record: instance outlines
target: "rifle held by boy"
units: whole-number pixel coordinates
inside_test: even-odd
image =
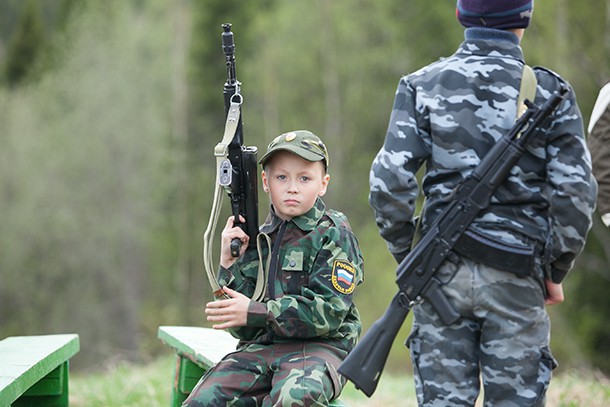
[[[249,236],[249,246],[255,247],[258,232],[257,161],[257,148],[253,146],[244,146],[243,125],[241,114],[237,112],[237,125],[234,136],[228,146],[228,158],[224,160],[219,169],[220,173],[219,182],[227,191],[231,201],[231,207],[232,213],[235,218],[235,225],[239,225]],[[234,113],[232,109],[241,109],[243,98],[241,94],[241,84],[236,77],[235,48],[231,24],[225,22],[223,26],[222,39],[222,46],[226,61],[227,77],[223,91],[226,117]],[[238,257],[242,241],[236,238],[231,243],[231,253],[233,257]],[[240,215],[244,217],[245,223],[240,222]]]
[[[425,300],[431,304],[443,322],[449,326],[461,318],[441,290],[441,281],[434,275],[447,258],[454,255],[452,250],[472,222],[483,209],[487,208],[495,190],[507,177],[512,168],[523,154],[527,145],[542,127],[546,120],[564,98],[569,89],[563,85],[559,92],[555,93],[539,108],[528,100],[525,101],[527,109],[507,134],[496,143],[471,174],[462,181],[453,191],[447,206],[434,222],[423,237],[400,263],[397,270],[397,284],[399,289],[382,317],[375,322],[340,366],[338,371],[369,397],[374,393],[386,362],[392,344],[411,308],[416,304]]]

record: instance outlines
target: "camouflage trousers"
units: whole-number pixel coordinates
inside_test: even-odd
[[[536,270],[537,276],[519,277],[512,273],[500,271],[474,262],[464,258],[459,266],[448,262],[438,272],[444,283],[443,290],[462,318],[451,326],[444,325],[430,305],[425,302],[414,307],[414,321],[412,331],[407,341],[413,364],[417,397],[419,406],[474,406],[483,383],[484,406],[507,407],[544,406],[546,392],[556,363],[549,350],[550,322],[544,304],[545,291],[541,270]]]
[[[348,352],[317,342],[295,342],[267,345],[251,344],[227,356],[203,376],[183,405],[191,407],[214,406],[328,406],[331,400],[339,396],[344,382],[337,373],[336,369]]]

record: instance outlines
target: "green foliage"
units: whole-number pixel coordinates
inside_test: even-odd
[[[22,14],[21,20],[14,34],[9,43],[6,59],[4,66],[4,74],[5,80],[8,84],[13,86],[18,84],[25,79],[37,62],[37,58],[43,49],[45,36],[40,5],[36,0],[28,0],[25,5]]]
[[[565,0],[536,2],[531,26],[527,29],[522,44],[529,65],[543,65],[557,72],[569,81],[576,91],[582,112],[587,124],[598,91],[610,78],[610,5],[606,2],[599,2],[595,0],[584,0],[577,2]]]
[[[3,96],[1,101],[5,130],[0,151],[2,155],[3,225],[0,236],[4,252],[0,260],[4,283],[0,288],[3,305],[3,334],[73,331],[81,332],[83,348],[90,362],[110,353],[132,357],[137,355],[140,302],[156,259],[152,247],[167,194],[169,115],[163,101],[169,99],[170,88],[165,81],[170,69],[162,51],[170,47],[161,22],[135,18],[135,10],[122,2],[106,3],[102,6],[93,6],[75,20],[60,69],[48,74],[36,84]]]
[[[289,130],[306,128],[319,135],[327,144],[332,156],[330,165],[331,185],[325,199],[330,206],[348,211],[344,202],[366,202],[368,187],[366,182],[352,182],[367,179],[371,161],[383,140],[395,86],[408,60],[405,44],[396,35],[402,22],[392,19],[393,8],[390,1],[330,2],[314,1],[318,13],[309,12],[311,5],[306,2],[284,2],[278,2],[273,12],[256,14],[253,23],[254,49],[258,50],[245,65],[243,78],[249,124],[256,130],[255,141],[260,146],[265,146],[276,135]],[[355,225],[371,213],[366,205],[350,205],[348,214]]]

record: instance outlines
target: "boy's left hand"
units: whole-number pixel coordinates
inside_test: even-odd
[[[229,299],[213,301],[206,304],[205,312],[209,322],[222,322],[219,324],[215,324],[211,327],[215,329],[224,329],[245,326],[247,322],[247,318],[250,301],[251,299],[242,294],[225,286],[222,290],[230,297]]]

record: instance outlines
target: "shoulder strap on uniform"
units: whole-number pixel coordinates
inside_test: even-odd
[[[235,134],[239,121],[241,109],[241,99],[232,102],[226,118],[225,129],[222,140],[215,146],[214,150],[217,166],[215,188],[211,212],[208,222],[208,225],[204,233],[204,240],[202,257],[205,270],[214,295],[215,299],[226,299],[230,298],[224,292],[218,283],[212,257],[213,239],[215,232],[223,198],[221,187],[225,187],[227,183],[221,179],[224,173],[223,168],[224,163],[228,161],[228,147]],[[269,255],[265,264],[262,259],[262,238],[266,239],[267,247],[271,247],[270,239],[268,235],[260,233],[257,237],[257,248],[259,255],[259,270],[253,300],[259,301],[264,298],[270,259]]]
[[[241,101],[237,102],[232,101],[231,106],[227,114],[224,133],[221,142],[217,144],[214,150],[214,154],[216,158],[217,164],[216,179],[211,212],[210,216],[208,220],[208,225],[204,233],[204,241],[202,251],[203,264],[215,298],[229,298],[223,291],[216,278],[212,256],[213,239],[220,211],[223,198],[221,187],[227,183],[221,180],[223,173],[222,169],[224,162],[228,162],[228,146],[235,134],[239,120],[240,114],[240,107]]]
[[[534,102],[536,92],[537,82],[536,77],[532,68],[526,64],[524,64],[519,94],[517,102],[517,118],[521,116],[527,109],[526,105],[524,104],[524,100],[527,99]]]
[[[327,216],[331,221],[335,227],[341,227],[342,224],[348,223],[347,218],[342,212],[335,210],[330,209],[326,211],[325,216]]]

